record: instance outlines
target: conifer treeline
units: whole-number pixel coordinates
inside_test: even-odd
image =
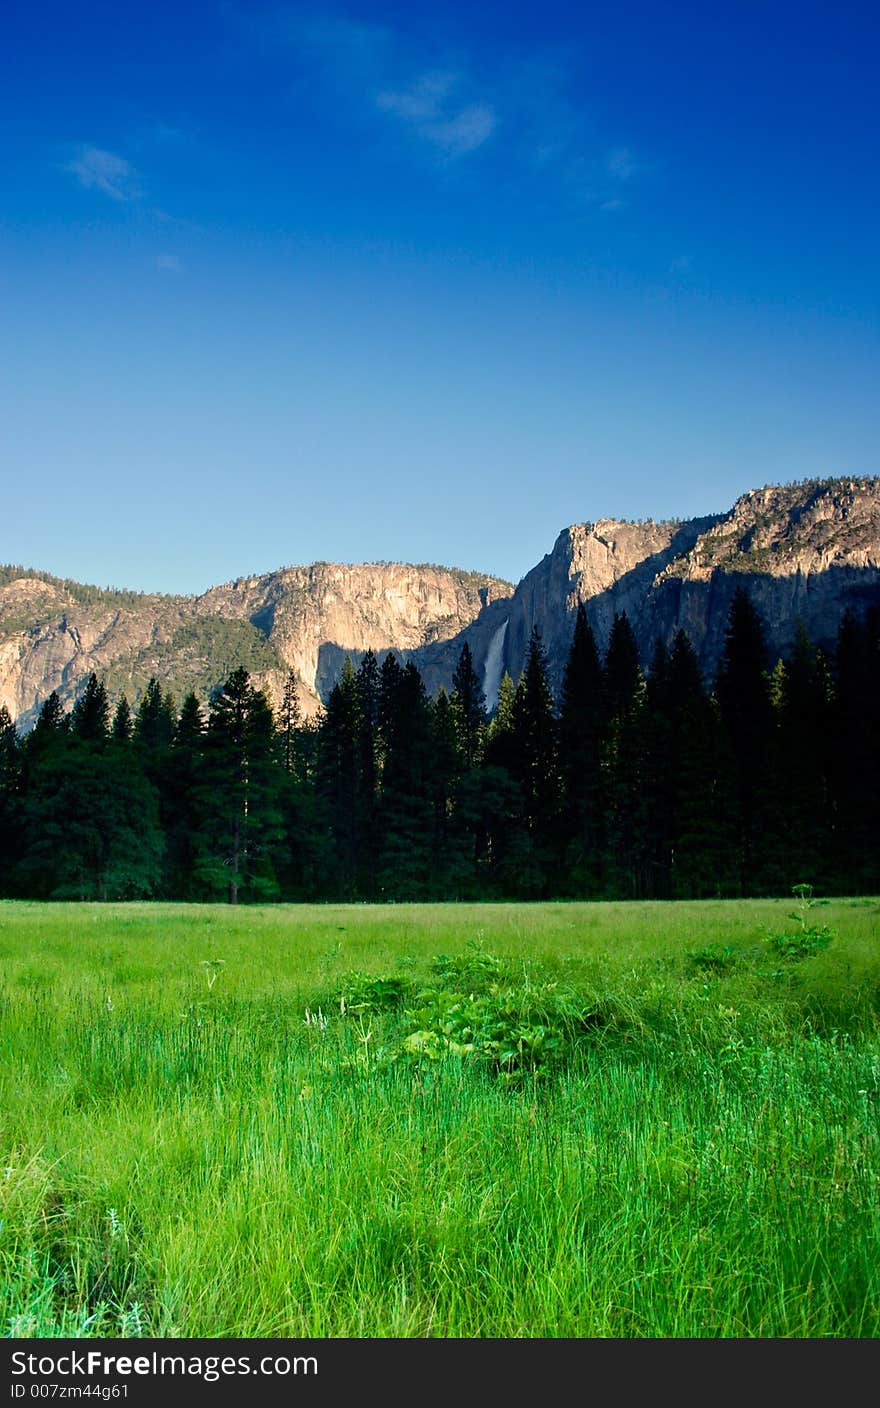
[[[235,671],[204,711],[193,693],[178,708],[154,679],[133,714],[124,698],[111,718],[105,687],[94,675],[68,718],[53,693],[30,734],[20,740],[6,710],[0,710],[0,894],[36,898],[226,900],[433,900],[567,897],[676,898],[785,893],[800,882],[826,893],[880,892],[880,615],[844,616],[830,659],[800,630],[788,658],[770,668],[762,623],[742,589],[733,600],[718,676],[708,689],[687,636],[680,631],[669,650],[659,642],[645,678],[627,615],[616,615],[604,660],[580,606],[559,699],[554,702],[539,632],[534,630],[520,681],[505,676],[491,721],[467,644],[462,649],[451,692],[429,699],[416,665],[368,653],[356,670],[348,660],[318,722],[303,722],[292,675],[278,717],[243,668]]]

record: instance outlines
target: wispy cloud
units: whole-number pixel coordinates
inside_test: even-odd
[[[175,254],[168,253],[156,255],[154,262],[156,267],[160,270],[173,273],[178,274],[183,272],[183,264],[179,256]]]
[[[354,22],[342,17],[285,15],[283,33],[292,46],[308,56],[310,78],[318,71],[336,95],[340,112],[349,103],[395,119],[399,126],[439,157],[447,159],[463,158],[480,149],[493,135],[499,123],[499,113],[488,84],[479,80],[472,68],[460,55],[438,52],[384,26]]]
[[[485,101],[472,101],[466,93],[470,85],[465,74],[453,71],[425,72],[418,76],[406,87],[380,91],[375,98],[377,107],[403,121],[419,136],[448,157],[462,156],[475,151],[491,137],[497,125],[497,115],[492,103]]]
[[[122,157],[110,151],[90,145],[78,147],[76,155],[66,166],[66,170],[75,177],[84,188],[97,190],[115,201],[126,202],[139,198],[140,193],[138,175],[133,166]]]
[[[478,54],[432,41],[417,26],[399,27],[350,19],[342,14],[287,5],[247,25],[253,41],[275,54],[282,45],[300,60],[295,80],[299,93],[310,91],[317,101],[331,102],[335,121],[362,126],[365,113],[381,116],[443,164],[462,162],[489,147],[508,164],[510,178],[538,177],[565,193],[566,202],[601,210],[623,210],[630,202],[628,197],[650,164],[626,142],[611,143],[590,115],[588,97],[578,83],[579,56],[566,47],[534,53]]]

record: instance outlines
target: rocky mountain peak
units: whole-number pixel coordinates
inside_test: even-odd
[[[519,677],[533,626],[540,627],[554,683],[560,683],[578,604],[583,602],[601,649],[605,647],[615,613],[627,611],[646,664],[658,637],[670,643],[678,629],[686,630],[708,676],[717,666],[733,592],[744,582],[765,621],[772,650],[783,652],[801,620],[815,641],[833,641],[843,611],[880,603],[880,479],[848,477],[758,488],[741,495],[727,512],[703,518],[657,522],[605,518],[573,524],[560,533],[551,551],[514,588],[495,577],[429,564],[317,562],[239,578],[192,598],[103,590],[20,568],[0,568],[0,700],[25,728],[53,688],[69,708],[92,670],[105,678],[111,698],[125,692],[134,701],[152,674],[179,698],[193,688],[204,697],[240,664],[278,701],[289,669],[296,675],[305,714],[319,710],[349,654],[356,663],[366,650],[395,651],[416,661],[430,692],[449,687],[463,642],[467,641],[491,702],[504,669]]]

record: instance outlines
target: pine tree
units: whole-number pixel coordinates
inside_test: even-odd
[[[24,849],[16,874],[21,892],[41,899],[122,900],[150,898],[160,884],[163,843],[156,793],[142,771],[137,754],[125,745],[103,746],[99,740],[61,731],[36,754],[29,775],[23,815]]]
[[[375,898],[376,871],[381,841],[379,834],[377,736],[380,694],[380,679],[378,662],[372,650],[368,650],[361,662],[356,675],[357,721],[356,756],[356,821],[358,832],[358,865],[357,888],[359,895],[369,899]]]
[[[12,878],[20,857],[22,822],[23,751],[19,741],[15,725],[6,706],[2,705],[0,709],[0,897],[8,897],[12,890]]]
[[[286,773],[290,775],[294,773],[297,765],[296,750],[297,734],[301,724],[301,714],[295,673],[291,670],[287,673],[278,725],[278,729],[283,765]]]
[[[324,715],[319,725],[317,743],[316,782],[318,795],[325,809],[334,847],[337,895],[342,899],[356,898],[361,839],[358,823],[358,749],[360,714],[357,680],[350,659],[346,658],[339,680],[330,692]]]
[[[829,779],[835,823],[834,847],[836,890],[852,894],[876,893],[880,886],[880,846],[877,839],[877,799],[880,794],[880,628],[875,615],[869,612],[861,621],[849,610],[840,622],[834,659],[835,691],[831,714],[833,737],[837,742],[829,760]]]
[[[495,711],[488,725],[484,760],[487,765],[502,767],[511,772],[513,766],[514,742],[514,704],[516,688],[509,672],[505,671],[499,684],[498,698]]]
[[[668,786],[667,793],[670,884],[667,892],[674,898],[701,898],[722,896],[735,889],[737,877],[730,860],[735,841],[728,824],[728,781],[720,735],[720,721],[705,686],[695,652],[684,630],[677,632],[669,659],[665,705],[668,721]]]
[[[553,700],[548,680],[546,657],[539,629],[536,625],[532,631],[524,669],[517,686],[513,704],[513,774],[520,787],[523,803],[523,813],[531,844],[532,860],[530,886],[538,893],[549,890],[556,879],[555,839],[561,792],[558,767],[557,730]]]
[[[70,729],[70,717],[65,715],[58,693],[54,689],[41,706],[36,723],[27,740],[28,752],[40,753],[42,747]]]
[[[624,716],[637,697],[644,684],[639,663],[637,643],[626,611],[614,615],[604,667],[603,678],[606,712],[609,719],[618,719]]]
[[[383,771],[389,753],[392,749],[397,725],[397,714],[399,706],[402,676],[402,669],[394,652],[389,652],[383,660],[379,673],[379,686],[376,710],[376,734],[377,754],[379,766]]]
[[[133,733],[133,722],[130,708],[126,697],[123,693],[118,703],[113,718],[111,733],[113,740],[118,743],[126,743],[131,740]]]
[[[205,738],[205,721],[201,705],[195,693],[191,691],[184,699],[168,751],[168,766],[165,774],[163,792],[163,815],[165,819],[166,847],[165,888],[170,897],[182,900],[192,900],[199,897],[200,891],[195,875],[198,854],[197,841],[205,783],[203,775]]]
[[[732,801],[737,835],[741,893],[750,894],[756,892],[762,861],[762,848],[766,838],[766,811],[772,794],[768,774],[773,732],[773,722],[768,673],[767,645],[763,624],[746,591],[741,587],[733,594],[723,652],[717,676],[716,691],[734,770]]]
[[[485,695],[475,670],[469,645],[465,640],[460,653],[458,663],[452,679],[453,689],[451,703],[459,750],[464,761],[465,770],[471,770],[478,762],[481,754],[487,716]]]
[[[672,869],[675,827],[674,804],[676,773],[679,763],[671,698],[670,675],[671,669],[670,654],[662,638],[657,638],[645,686],[643,806],[647,893],[652,897],[668,899],[672,891]]]
[[[380,695],[379,724],[383,745],[381,784],[382,843],[378,866],[378,890],[385,899],[423,899],[430,890],[430,864],[433,823],[431,804],[431,717],[423,682],[415,665],[411,661],[402,669],[386,668],[390,655],[383,664]]]
[[[71,718],[71,730],[73,735],[85,742],[99,744],[106,742],[110,732],[109,704],[104,683],[93,672],[89,675],[85,689],[74,706]]]
[[[602,671],[594,636],[582,601],[577,608],[573,638],[563,677],[558,727],[560,770],[562,786],[562,821],[563,863],[567,886],[574,895],[590,896],[598,893],[601,882],[601,860],[603,829],[603,806],[601,772],[603,714],[602,703]]]
[[[618,897],[635,899],[651,891],[650,847],[647,832],[647,782],[648,742],[645,729],[646,694],[635,637],[626,612],[615,613],[603,670],[604,722],[603,772],[605,815],[603,889]]]
[[[197,853],[196,874],[210,893],[226,892],[230,903],[235,905],[243,894],[249,898],[273,898],[279,891],[274,867],[275,851],[281,843],[280,782],[282,771],[278,764],[272,710],[265,695],[251,685],[248,671],[238,667],[211,700],[205,744],[204,785],[201,803],[201,823],[196,842]]]
[[[156,677],[151,677],[138,705],[135,722],[135,737],[148,752],[158,755],[170,745],[176,725],[176,713],[172,696],[163,692],[160,684]]]
[[[830,677],[824,657],[812,644],[803,623],[799,623],[793,645],[782,669],[774,703],[775,735],[769,761],[773,808],[770,816],[773,826],[766,838],[762,871],[765,887],[788,893],[793,883],[810,883],[820,889],[827,888],[830,878],[829,860],[832,850],[832,835],[828,743],[831,721]]]

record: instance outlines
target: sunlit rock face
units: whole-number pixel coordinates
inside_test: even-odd
[[[278,703],[289,670],[296,675],[304,715],[314,714],[331,689],[348,653],[356,663],[367,650],[407,652],[457,634],[487,605],[513,590],[509,584],[484,575],[439,567],[384,564],[347,565],[320,563],[237,580],[193,598],[101,591],[71,583],[18,575],[0,586],[0,698],[23,729],[29,727],[46,696],[54,689],[69,708],[93,671],[106,679],[111,699],[124,692],[134,701],[152,674],[180,699],[192,687],[205,696],[241,663]]]
[[[844,610],[880,603],[880,480],[843,478],[752,490],[725,513],[706,518],[656,523],[603,519],[565,528],[548,554],[515,588],[497,578],[431,565],[318,563],[236,580],[193,598],[106,591],[13,569],[0,572],[0,700],[26,729],[53,688],[69,708],[93,670],[106,681],[111,701],[124,692],[134,702],[152,674],[180,700],[192,688],[204,698],[239,664],[279,703],[288,670],[295,674],[305,716],[319,712],[349,655],[356,666],[369,648],[381,656],[390,649],[417,663],[430,693],[448,689],[465,639],[492,703],[504,670],[519,678],[533,625],[540,628],[553,684],[560,684],[578,602],[583,600],[600,649],[604,649],[615,613],[627,612],[646,665],[658,637],[669,644],[681,627],[687,632],[710,680],[719,660],[733,592],[744,584],[764,620],[772,653],[784,653],[801,621],[816,642],[832,644]]]
[[[679,629],[687,631],[708,679],[713,677],[722,650],[731,600],[738,585],[747,588],[766,625],[771,655],[786,651],[801,620],[814,641],[832,644],[845,608],[861,613],[867,605],[880,602],[880,479],[847,478],[760,489],[744,494],[726,514],[681,522],[637,523],[606,519],[574,525],[561,532],[551,552],[520,582],[513,596],[492,602],[457,638],[421,649],[415,657],[431,690],[448,685],[463,642],[468,641],[477,669],[496,678],[499,666],[518,679],[533,626],[539,626],[553,682],[558,688],[568,653],[578,601],[583,602],[601,650],[605,648],[615,613],[627,612],[646,665],[659,636],[668,646]],[[502,658],[489,660],[492,647],[502,642]]]

